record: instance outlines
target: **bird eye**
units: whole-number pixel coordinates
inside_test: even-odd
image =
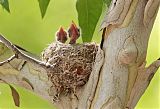
[[[79,33],[80,31],[79,27],[78,29],[77,29]]]

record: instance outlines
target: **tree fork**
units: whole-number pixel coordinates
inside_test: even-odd
[[[105,18],[102,24],[102,29],[105,29],[103,34],[104,36],[101,44],[102,50],[99,47],[98,49],[94,65],[88,81],[84,86],[77,89],[76,92],[76,96],[72,93],[67,96],[61,96],[61,100],[58,102],[53,102],[53,96],[51,96],[49,90],[52,85],[51,81],[48,80],[47,71],[51,66],[50,64],[48,67],[42,62],[38,60],[31,59],[20,51],[17,51],[16,47],[5,41],[1,38],[2,42],[10,48],[15,54],[7,60],[0,63],[0,81],[9,84],[13,83],[30,90],[46,99],[58,107],[58,109],[133,109],[148,86],[153,76],[157,70],[160,66],[160,60],[157,60],[150,65],[149,67],[145,68],[146,52],[147,52],[148,42],[151,31],[157,12],[159,8],[160,0],[132,0],[128,1],[120,0],[112,0],[112,2]],[[4,46],[3,44],[1,50]]]

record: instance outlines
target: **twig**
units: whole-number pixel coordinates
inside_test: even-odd
[[[0,62],[0,66],[1,66],[6,63],[9,63],[11,61],[15,58],[16,58],[16,55],[12,55],[11,57],[4,61]]]
[[[27,55],[28,54],[25,54],[22,52],[14,45],[8,40],[4,37],[5,36],[0,35],[0,39],[2,42],[3,43],[16,54],[12,56],[8,59],[6,61],[0,62],[0,65],[4,65],[2,64],[9,62],[15,58],[23,59],[37,65],[39,65],[44,68],[47,69],[45,68],[49,68],[53,66],[51,65],[47,65],[43,62],[36,59]]]

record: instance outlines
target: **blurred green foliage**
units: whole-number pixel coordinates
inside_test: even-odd
[[[9,4],[8,0],[0,0],[0,3],[5,10],[6,8],[6,11],[10,12],[9,5]]]
[[[39,8],[39,5],[37,0],[9,0],[10,6],[10,13],[9,13],[0,6],[0,33],[2,34],[12,42],[18,45],[19,45],[35,54],[39,55],[42,50],[50,43],[54,41],[55,37],[54,35],[60,26],[64,26],[67,29],[70,24],[72,20],[76,22],[76,25],[78,21],[77,19],[76,4],[76,0],[51,0],[47,10],[46,14],[42,20],[41,15]],[[53,107],[47,102],[32,94],[27,91],[20,89],[22,88],[17,88],[21,95],[21,103],[22,103],[20,108],[15,107],[11,97],[9,87],[3,84],[0,84],[0,109],[53,109]],[[137,109],[160,109],[160,74],[156,73],[149,87],[146,92],[141,99],[136,108]],[[160,37],[159,39],[160,33],[159,31],[160,27],[160,18],[158,18],[157,19],[155,23],[149,43],[147,58],[147,60],[148,64],[149,64],[158,58],[159,58],[160,54]],[[95,30],[94,36],[92,40],[98,43],[99,43],[101,38],[101,34],[98,30],[100,22],[100,20]],[[81,37],[78,41],[80,44],[82,41]],[[157,15],[160,17],[160,13]]]

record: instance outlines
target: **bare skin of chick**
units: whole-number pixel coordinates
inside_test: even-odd
[[[77,39],[78,39],[80,35],[80,32],[79,27],[78,29],[76,25],[72,20],[72,23],[69,28],[68,31],[70,39],[69,45],[70,44],[75,44]]]
[[[67,33],[61,26],[60,28],[56,33],[56,40],[62,43],[65,43],[67,40]]]

